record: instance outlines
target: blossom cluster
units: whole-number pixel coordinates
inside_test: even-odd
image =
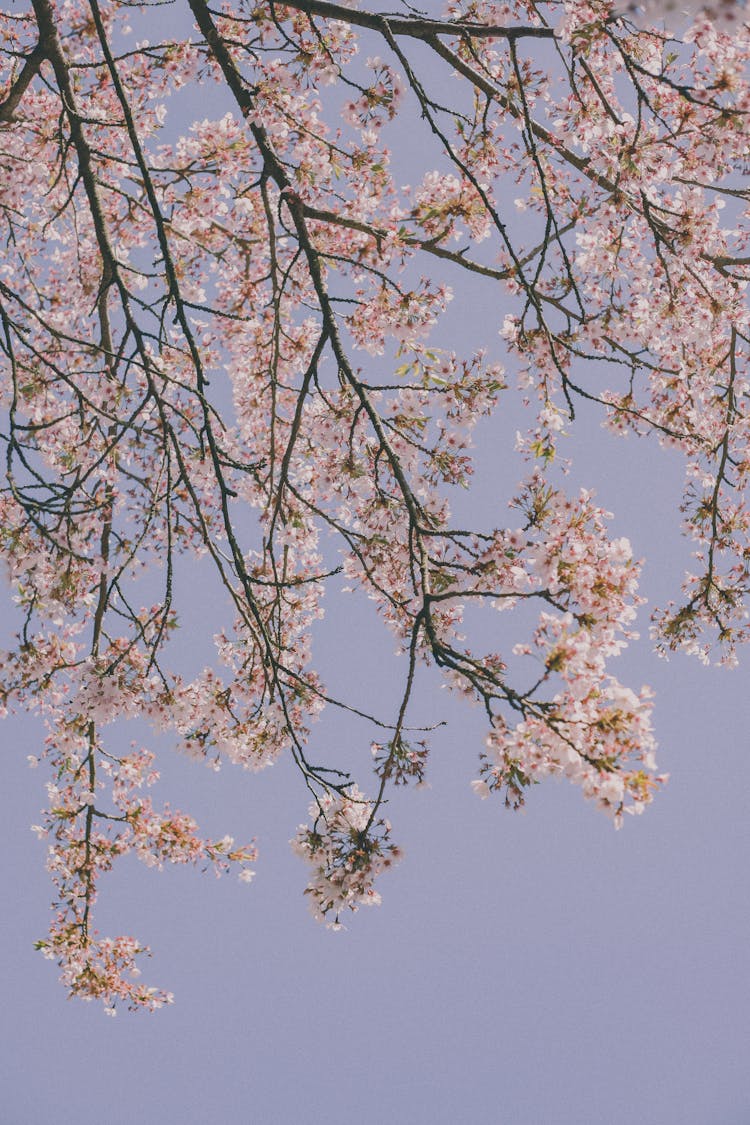
[[[340,916],[345,909],[355,913],[362,905],[378,905],[381,900],[373,885],[376,877],[394,865],[401,857],[400,849],[390,841],[391,825],[383,818],[374,818],[374,805],[364,797],[357,786],[353,786],[344,794],[327,793],[308,810],[313,826],[300,826],[292,842],[293,850],[310,865],[313,874],[305,892],[310,898],[310,907],[314,917],[334,929],[341,928]]]

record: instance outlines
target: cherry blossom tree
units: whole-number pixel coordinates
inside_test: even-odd
[[[750,28],[731,4],[695,12],[678,40],[662,18],[600,0],[455,0],[431,15],[402,2],[397,14],[320,0],[179,1],[171,34],[152,43],[141,37],[153,7],[130,0],[32,0],[0,12],[1,337],[6,474],[0,496],[0,548],[19,622],[15,643],[0,655],[0,706],[35,710],[46,722],[47,813],[39,831],[56,891],[50,932],[39,944],[73,995],[153,1009],[172,997],[139,981],[137,939],[100,937],[92,922],[99,878],[128,852],[150,865],[190,863],[251,878],[255,846],[203,837],[192,818],[146,795],[158,776],[153,749],[118,750],[112,726],[137,716],[213,769],[225,762],[256,771],[290,755],[308,792],[309,818],[291,843],[312,870],[308,893],[315,917],[337,927],[346,911],[380,901],[374,880],[400,857],[383,809],[391,786],[423,782],[428,770],[429,733],[414,730],[410,708],[418,666],[484,709],[488,733],[474,789],[517,808],[536,781],[563,774],[620,826],[625,814],[641,813],[658,788],[649,692],[620,684],[609,665],[633,634],[640,568],[627,539],[612,536],[591,491],[570,488],[558,447],[584,399],[613,433],[646,434],[685,457],[684,522],[696,565],[652,619],[656,646],[732,663],[748,632],[750,427],[748,423],[748,193],[742,182],[750,159]],[[401,703],[390,716],[339,695],[316,672],[312,634],[320,629],[327,586],[372,599],[400,649]],[[528,420],[517,438],[518,486],[501,526],[467,527],[451,516],[451,494],[472,482],[472,430],[513,397]],[[220,581],[214,659],[191,678],[176,663],[175,632],[191,611],[174,597],[176,568],[202,557]],[[320,761],[313,724],[325,705],[355,713],[373,764],[369,779]],[[438,343],[449,303],[463,285],[491,287],[499,313],[485,340],[463,355]],[[498,619],[496,650],[469,648],[461,621],[478,607]],[[404,186],[404,150],[409,150],[411,187]]]

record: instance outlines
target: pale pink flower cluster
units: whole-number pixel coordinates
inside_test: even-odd
[[[381,129],[384,124],[395,117],[398,111],[403,94],[402,80],[400,73],[377,56],[366,60],[367,68],[373,72],[373,81],[363,89],[359,97],[348,101],[343,106],[342,117],[350,124],[361,129],[369,142],[375,139],[372,131]]]
[[[401,850],[390,842],[390,824],[386,819],[374,817],[374,806],[355,785],[341,794],[327,793],[308,810],[313,826],[300,826],[291,843],[294,851],[309,864],[313,873],[305,892],[310,898],[310,908],[315,918],[333,929],[341,928],[340,917],[344,910],[355,912],[362,906],[380,905],[381,899],[373,884],[378,876],[401,859]]]
[[[101,999],[112,1013],[120,1002],[130,1007],[154,1009],[172,1000],[167,992],[140,984],[137,957],[149,951],[132,937],[100,937],[91,924],[99,880],[118,858],[132,852],[147,866],[161,868],[164,863],[189,863],[211,868],[218,874],[237,866],[241,880],[250,881],[256,853],[254,846],[238,846],[229,835],[215,841],[200,838],[195,821],[183,813],[157,809],[141,791],[158,780],[153,753],[134,747],[130,754],[119,758],[106,752],[101,744],[95,744],[94,723],[82,714],[72,721],[60,713],[57,729],[47,738],[45,756],[54,770],[55,782],[47,785],[49,808],[37,832],[49,844],[47,865],[57,892],[49,935],[36,946],[61,968],[61,980],[73,995]],[[111,811],[104,809],[108,789],[111,796]],[[98,779],[94,771],[94,754],[98,759]]]
[[[473,184],[466,177],[462,180],[453,175],[432,171],[427,173],[414,195],[414,217],[429,237],[444,240],[460,241],[468,235],[475,243],[490,236],[491,224],[485,205]]]
[[[480,793],[485,796],[488,788],[505,790],[509,804],[523,804],[523,789],[547,775],[563,774],[620,823],[622,811],[641,811],[661,779],[653,777],[655,743],[650,720],[651,696],[646,688],[637,694],[607,673],[608,659],[619,654],[634,634],[629,630],[638,604],[637,583],[639,569],[626,538],[609,539],[603,513],[585,490],[573,499],[551,488],[538,469],[515,504],[527,517],[526,529],[496,534],[478,557],[478,590],[492,591],[497,609],[506,610],[521,598],[542,600],[543,606],[531,642],[515,645],[515,656],[531,658],[533,687],[509,699],[522,718],[513,725],[500,713],[494,714]],[[451,683],[467,690],[453,673]],[[480,696],[489,690],[478,680]]]
[[[743,25],[750,26],[750,17],[745,0],[648,0],[640,5],[633,5],[629,10],[632,17],[644,26],[663,26],[673,34],[685,31],[691,26],[708,20],[713,28],[730,35],[737,32]]]
[[[60,979],[71,995],[87,1000],[100,999],[104,1004],[105,1013],[112,1016],[116,1014],[118,1002],[124,1004],[129,1008],[153,1011],[173,1002],[172,993],[141,984],[137,958],[150,952],[131,937],[82,939],[78,927],[70,924],[66,918],[57,915],[50,929],[49,937],[36,943],[36,947],[47,959],[56,961],[62,970]]]

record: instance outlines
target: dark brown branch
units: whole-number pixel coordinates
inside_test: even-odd
[[[384,23],[388,24],[391,34],[427,41],[434,36],[455,36],[471,38],[516,40],[522,38],[554,38],[555,33],[552,28],[531,25],[511,26],[480,24],[469,21],[454,21],[415,17],[399,17],[385,13],[367,12],[322,0],[285,0],[282,6],[308,14],[334,19],[382,33]]]
[[[13,84],[7,98],[0,103],[0,123],[11,123],[16,120],[15,113],[27,89],[38,72],[45,56],[45,52],[41,40],[30,54],[26,56],[23,68]]]

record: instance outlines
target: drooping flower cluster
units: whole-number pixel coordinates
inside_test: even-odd
[[[149,951],[133,937],[100,937],[92,923],[92,911],[97,898],[99,881],[117,859],[131,852],[149,867],[189,863],[221,873],[237,866],[241,881],[252,880],[255,846],[238,846],[229,835],[214,841],[201,838],[193,818],[165,807],[159,811],[142,790],[159,780],[152,752],[133,747],[130,753],[119,757],[107,753],[99,740],[94,721],[81,714],[75,724],[61,716],[57,730],[47,738],[44,756],[53,769],[55,780],[47,785],[48,805],[43,823],[34,827],[39,837],[48,843],[47,867],[55,887],[54,914],[48,937],[36,944],[46,957],[56,961],[61,969],[61,979],[72,995],[101,999],[111,1015],[121,1002],[129,1007],[154,1009],[172,1001],[169,992],[141,984],[137,958]],[[111,811],[101,806],[108,792],[111,798]]]
[[[375,816],[375,806],[365,798],[356,785],[345,795],[324,794],[319,802],[310,806],[309,814],[313,822],[312,827],[301,825],[292,841],[293,850],[310,865],[314,874],[305,891],[310,897],[310,907],[315,918],[336,929],[341,927],[340,916],[343,910],[355,912],[363,905],[378,905],[382,899],[374,887],[375,879],[400,859],[400,849],[390,841],[391,826],[387,820]]]

